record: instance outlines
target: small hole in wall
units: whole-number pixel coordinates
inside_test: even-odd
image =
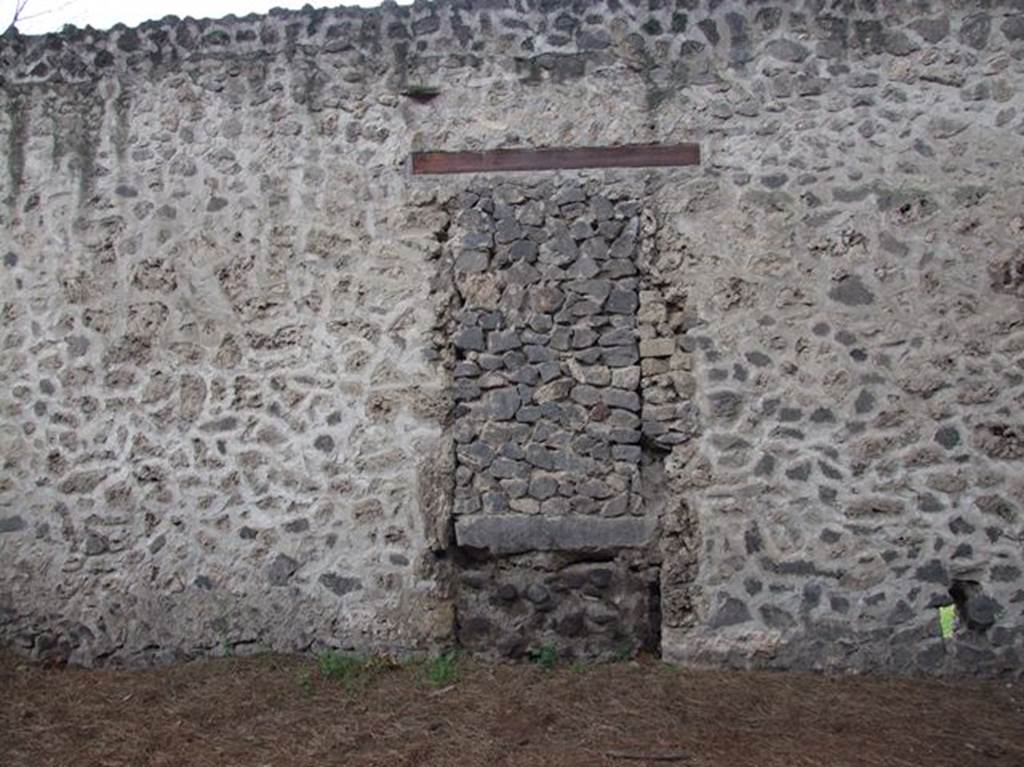
[[[653,438],[647,435],[641,435],[640,444],[641,449],[648,455],[653,454],[661,456],[671,454],[671,448],[667,446],[660,444]]]
[[[977,581],[969,580],[953,580],[949,592],[957,611],[957,616],[961,626],[966,626],[969,630],[977,632],[985,632],[995,623],[999,607],[998,603],[984,593],[981,586]]]
[[[981,591],[981,585],[976,581],[953,581],[952,586],[949,587],[949,596],[952,597],[953,603],[956,607],[956,613],[961,621],[961,623],[966,625],[967,621],[966,613],[968,600],[973,596]]]

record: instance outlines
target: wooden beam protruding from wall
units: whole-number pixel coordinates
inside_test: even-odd
[[[594,168],[628,168],[681,166],[700,165],[700,147],[695,142],[671,145],[653,144],[600,147],[533,149],[498,149],[483,151],[441,152],[417,152],[412,154],[412,174],[441,174],[560,170]]]

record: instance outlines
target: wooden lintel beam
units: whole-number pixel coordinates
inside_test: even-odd
[[[438,152],[417,152],[412,154],[412,173],[417,175],[428,174],[479,173],[515,171],[534,171],[597,168],[631,168],[700,165],[700,147],[695,142],[671,145],[653,144],[598,147],[534,149],[499,149],[484,151]]]

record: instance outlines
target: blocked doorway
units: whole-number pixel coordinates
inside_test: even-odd
[[[665,457],[699,430],[687,353],[679,345],[669,316],[681,313],[657,282],[657,219],[638,180],[611,184],[597,178],[502,178],[466,186],[451,211],[448,263],[455,294],[450,326],[455,456],[456,631],[459,644],[479,655],[514,658],[553,652],[564,658],[622,658],[642,650],[657,651],[665,613],[679,617],[679,584],[693,573],[680,573],[678,548],[694,548],[682,498],[674,497],[665,473]],[[673,595],[662,594],[666,575],[673,584]]]

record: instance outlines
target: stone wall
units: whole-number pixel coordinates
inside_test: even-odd
[[[564,654],[609,655],[658,644],[668,660],[697,663],[938,673],[1019,673],[1024,643],[1023,421],[1024,303],[1024,5],[1018,0],[805,0],[793,3],[728,0],[443,0],[404,7],[307,11],[211,21],[167,19],[137,28],[0,39],[3,264],[0,375],[0,638],[35,654],[92,663],[251,648],[302,649],[324,645],[408,651],[458,641],[477,650],[516,656],[552,643]],[[411,178],[406,159],[413,150],[591,144],[700,141],[700,168]],[[962,618],[954,639],[940,640],[935,606],[954,601]],[[602,261],[592,251],[614,250],[625,229],[635,233],[633,251]],[[559,292],[594,314],[540,306]],[[612,291],[631,296],[626,312],[607,310]],[[542,446],[554,450],[550,467],[528,460]],[[605,349],[629,350],[620,367],[603,358]]]
[[[503,559],[483,580],[480,565],[467,565],[457,605],[461,643],[482,653],[494,649],[513,658],[553,643],[564,655],[629,653],[650,642],[651,586],[629,573],[645,566],[636,551],[650,544],[657,521],[643,503],[641,488],[641,376],[636,317],[639,301],[640,202],[600,183],[558,185],[548,181],[535,187],[509,183],[471,189],[459,199],[453,268],[459,306],[452,340],[458,355],[453,369],[455,401],[453,436],[456,444],[455,542]]]

